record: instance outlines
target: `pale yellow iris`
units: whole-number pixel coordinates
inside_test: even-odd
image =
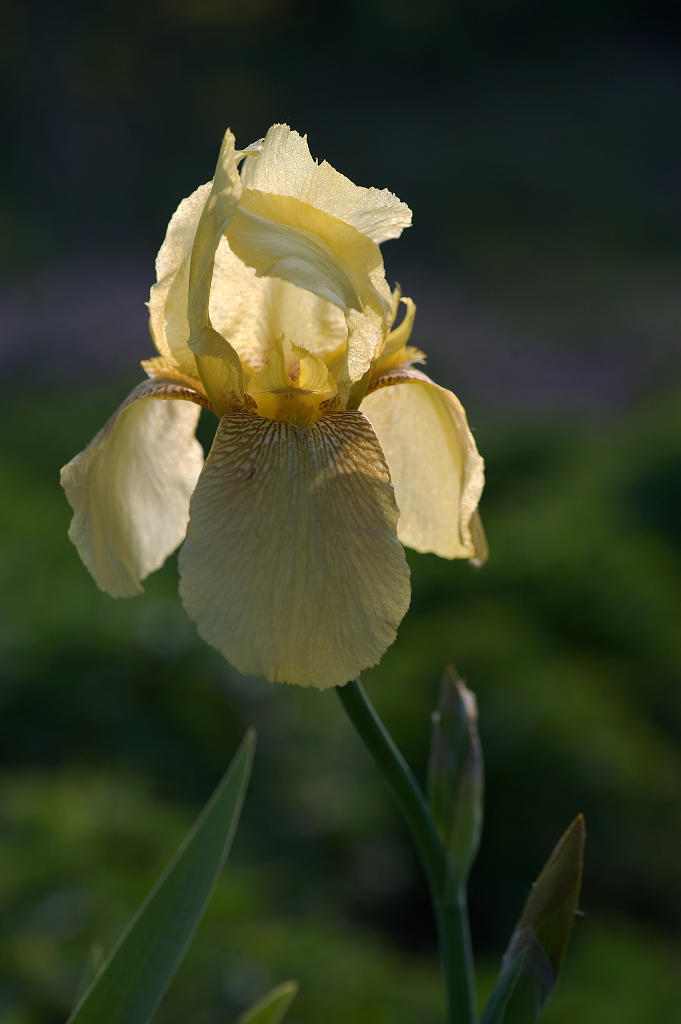
[[[242,672],[307,686],[341,685],[378,660],[392,641],[410,600],[409,573],[402,544],[450,558],[485,559],[487,550],[476,510],[483,484],[483,465],[458,399],[412,366],[424,356],[408,345],[416,308],[409,298],[400,325],[394,326],[400,295],[387,287],[379,243],[399,235],[412,219],[409,209],[386,190],[361,188],[310,156],[306,140],[284,125],[274,125],[263,141],[239,153],[230,132],[225,136],[214,179],[179,205],[156,261],[157,277],[149,302],[151,331],[159,356],[142,363],[150,379],[137,387],[86,449],[62,469],[62,482],[74,512],[69,534],[100,588],[121,598],[142,592],[141,582],[184,540],[179,560],[181,597],[200,634]],[[207,461],[194,435],[201,405],[216,413],[220,423]]]

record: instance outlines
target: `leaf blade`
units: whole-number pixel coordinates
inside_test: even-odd
[[[202,918],[231,844],[238,822],[252,763],[255,739],[253,731],[249,730],[226,773],[178,850],[130,922],[66,1024],[148,1024],[170,983]]]
[[[292,979],[277,986],[245,1011],[234,1024],[280,1024],[293,999],[297,993],[299,987],[297,982]]]

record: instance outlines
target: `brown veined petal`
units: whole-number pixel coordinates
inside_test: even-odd
[[[68,534],[99,588],[116,597],[130,597],[142,592],[141,580],[161,566],[170,553],[180,545],[186,531],[190,498],[203,464],[203,450],[194,435],[201,404],[208,405],[204,395],[171,381],[151,380],[137,386],[88,446],[61,470],[61,481],[74,513]]]
[[[397,511],[388,470],[375,433],[361,411],[327,413],[305,430],[243,411],[224,416],[192,500],[187,539],[180,553],[181,597],[202,638],[214,646],[242,673],[322,689],[347,682],[363,669],[376,663],[393,640],[410,600],[409,569],[396,535]]]
[[[210,182],[199,188],[190,196],[182,201],[169,224],[166,235],[156,260],[157,283],[151,287],[149,306],[151,331],[154,342],[160,354],[183,373],[198,379],[198,372],[193,352],[188,347],[190,332],[187,314],[189,274],[191,254],[198,223],[211,189]]]
[[[452,393],[436,385],[424,374],[410,367],[405,367],[372,381],[371,390],[361,405],[376,431],[386,456],[400,512],[398,535],[403,544],[422,552],[432,552],[446,558],[473,558],[482,562],[486,556],[481,524],[472,522],[484,484],[483,461],[478,452],[461,403]]]

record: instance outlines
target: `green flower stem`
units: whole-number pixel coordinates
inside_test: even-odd
[[[441,957],[445,972],[448,992],[449,1016],[449,1024],[474,1024],[477,1020],[477,1003],[474,965],[472,951],[465,886],[461,886],[456,902],[433,902],[437,923]]]
[[[465,888],[461,887],[456,899],[446,898],[448,866],[446,853],[441,843],[426,799],[406,761],[382,723],[358,679],[336,689],[349,717],[393,792],[413,839],[428,881],[437,925],[441,957],[447,989],[448,1024],[474,1024],[477,1019],[474,1000],[475,987]]]

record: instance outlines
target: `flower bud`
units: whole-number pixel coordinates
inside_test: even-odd
[[[447,895],[452,896],[465,884],[479,847],[482,828],[483,812],[484,772],[482,751],[477,728],[477,705],[475,696],[458,676],[453,666],[448,666],[441,684],[437,710],[433,714],[433,728],[429,763],[428,784],[429,798],[435,823],[448,858],[448,878]]]
[[[499,977],[479,1024],[533,1024],[537,1021],[555,984],[574,923],[581,887],[585,833],[584,820],[580,813],[559,841],[530,891],[522,913],[503,958]]]

